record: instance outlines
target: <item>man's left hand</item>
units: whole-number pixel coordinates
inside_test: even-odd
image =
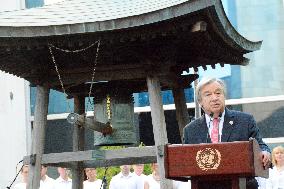
[[[271,161],[271,154],[270,153],[266,151],[262,151],[261,154],[262,152],[262,160],[264,168],[267,169],[270,167]]]

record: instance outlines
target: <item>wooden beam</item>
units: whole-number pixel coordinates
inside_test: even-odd
[[[48,104],[49,95],[49,91],[48,87],[44,86],[40,86],[38,85],[37,87],[36,102],[34,120],[34,124],[32,136],[31,153],[33,157],[33,161],[30,161],[26,164],[30,164],[29,167],[29,176],[28,189],[32,189],[39,188],[40,184],[41,174],[40,176],[42,162],[42,158],[44,150],[45,133],[47,120]]]
[[[170,73],[169,74],[158,77],[160,78],[161,86],[166,86],[170,88],[174,88],[177,85],[184,89],[185,88],[189,88],[191,83],[197,78],[198,78],[198,75],[195,74],[185,75],[182,76],[178,74],[174,74]]]
[[[163,189],[171,189],[173,188],[172,181],[166,179],[165,176],[164,161],[163,146],[168,143],[166,127],[165,119],[162,102],[161,93],[160,83],[158,78],[156,74],[155,76],[147,76],[147,83],[149,95],[151,111],[152,122],[153,128],[154,137],[155,141],[157,160],[159,167],[159,171],[161,179],[160,184],[160,188]]]
[[[183,130],[186,125],[190,122],[190,119],[187,108],[185,95],[184,93],[184,89],[178,85],[176,85],[172,90],[175,104],[176,110],[176,118],[178,122],[179,129],[181,140],[182,142],[183,140]]]
[[[85,131],[84,127],[78,127],[80,126],[75,124],[73,128],[73,150],[74,152],[79,151],[83,151],[84,149]],[[82,162],[77,162],[72,170],[72,175],[74,175],[74,177],[72,177],[72,189],[83,189],[84,173],[83,165]],[[74,99],[74,112],[80,115],[85,113],[85,97],[83,96],[75,96]]]
[[[207,30],[207,23],[204,21],[200,21],[196,22],[193,26],[192,25],[191,32],[203,32]]]
[[[97,167],[114,166],[126,164],[147,163],[156,162],[156,146],[147,146],[143,147],[131,147],[115,150],[90,150],[86,151],[68,152],[58,153],[42,154],[42,164],[57,165],[64,164],[66,165],[71,162],[85,162],[82,167]],[[31,158],[30,156],[24,156],[24,164],[29,163]]]

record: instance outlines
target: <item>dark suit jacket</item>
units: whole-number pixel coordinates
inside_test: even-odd
[[[259,130],[254,119],[252,115],[242,112],[238,111],[230,110],[226,108],[221,139],[221,142],[245,141],[247,141],[251,138],[255,138],[259,144],[260,148],[264,151],[270,152],[270,150],[266,144],[263,141],[260,135]],[[184,129],[184,143],[187,144],[212,143],[208,133],[208,129],[205,116],[203,116],[193,121],[187,125]]]
[[[252,115],[238,111],[230,110],[226,108],[225,113],[222,134],[221,138],[221,142],[246,141],[247,141],[251,138],[255,138],[259,144],[260,148],[264,151],[270,152],[270,150],[266,144],[263,141],[260,135],[259,130],[254,119]],[[187,144],[212,143],[208,131],[208,127],[207,127],[205,115],[193,121],[187,125],[184,129],[184,143]],[[198,183],[200,189],[231,189],[231,182],[227,180],[228,181],[209,181]],[[254,178],[247,178],[247,189],[257,189],[258,185]]]

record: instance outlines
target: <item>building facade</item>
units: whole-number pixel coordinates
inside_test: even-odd
[[[0,179],[0,188],[5,188],[10,185],[20,167],[20,164],[17,168],[17,163],[22,160],[23,156],[27,154],[28,143],[30,137],[27,128],[29,124],[30,113],[29,92],[29,86],[28,82],[23,79],[18,78],[12,75],[0,71],[0,86],[1,90],[0,99],[0,118],[1,122],[0,133],[0,147],[2,152],[0,157],[0,161],[2,162],[1,168],[2,172]],[[9,0],[11,1],[0,0],[0,11],[9,11],[23,9],[25,8],[25,0]]]
[[[247,56],[250,60],[250,65],[243,67],[239,66],[235,66],[231,68],[232,75],[228,83],[229,95],[229,99],[236,99],[234,103],[238,103],[235,107],[243,111],[248,112],[254,115],[263,136],[270,145],[272,147],[278,144],[283,144],[284,128],[283,130],[284,116],[284,85],[282,76],[284,73],[284,50],[283,46],[284,38],[280,35],[283,31],[284,27],[284,15],[282,14],[284,10],[284,1],[234,1],[226,0],[228,14],[231,21],[239,33],[250,40],[257,41],[263,41],[261,49],[253,53],[247,54]]]

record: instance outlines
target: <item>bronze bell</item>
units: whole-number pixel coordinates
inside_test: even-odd
[[[112,133],[105,135],[100,132],[94,131],[94,145],[125,145],[133,144],[137,143],[137,135],[136,130],[134,126],[134,106],[132,94],[122,94],[116,93],[114,94],[100,95],[96,95],[94,99],[94,119],[96,122],[107,123],[109,122],[112,128]]]

